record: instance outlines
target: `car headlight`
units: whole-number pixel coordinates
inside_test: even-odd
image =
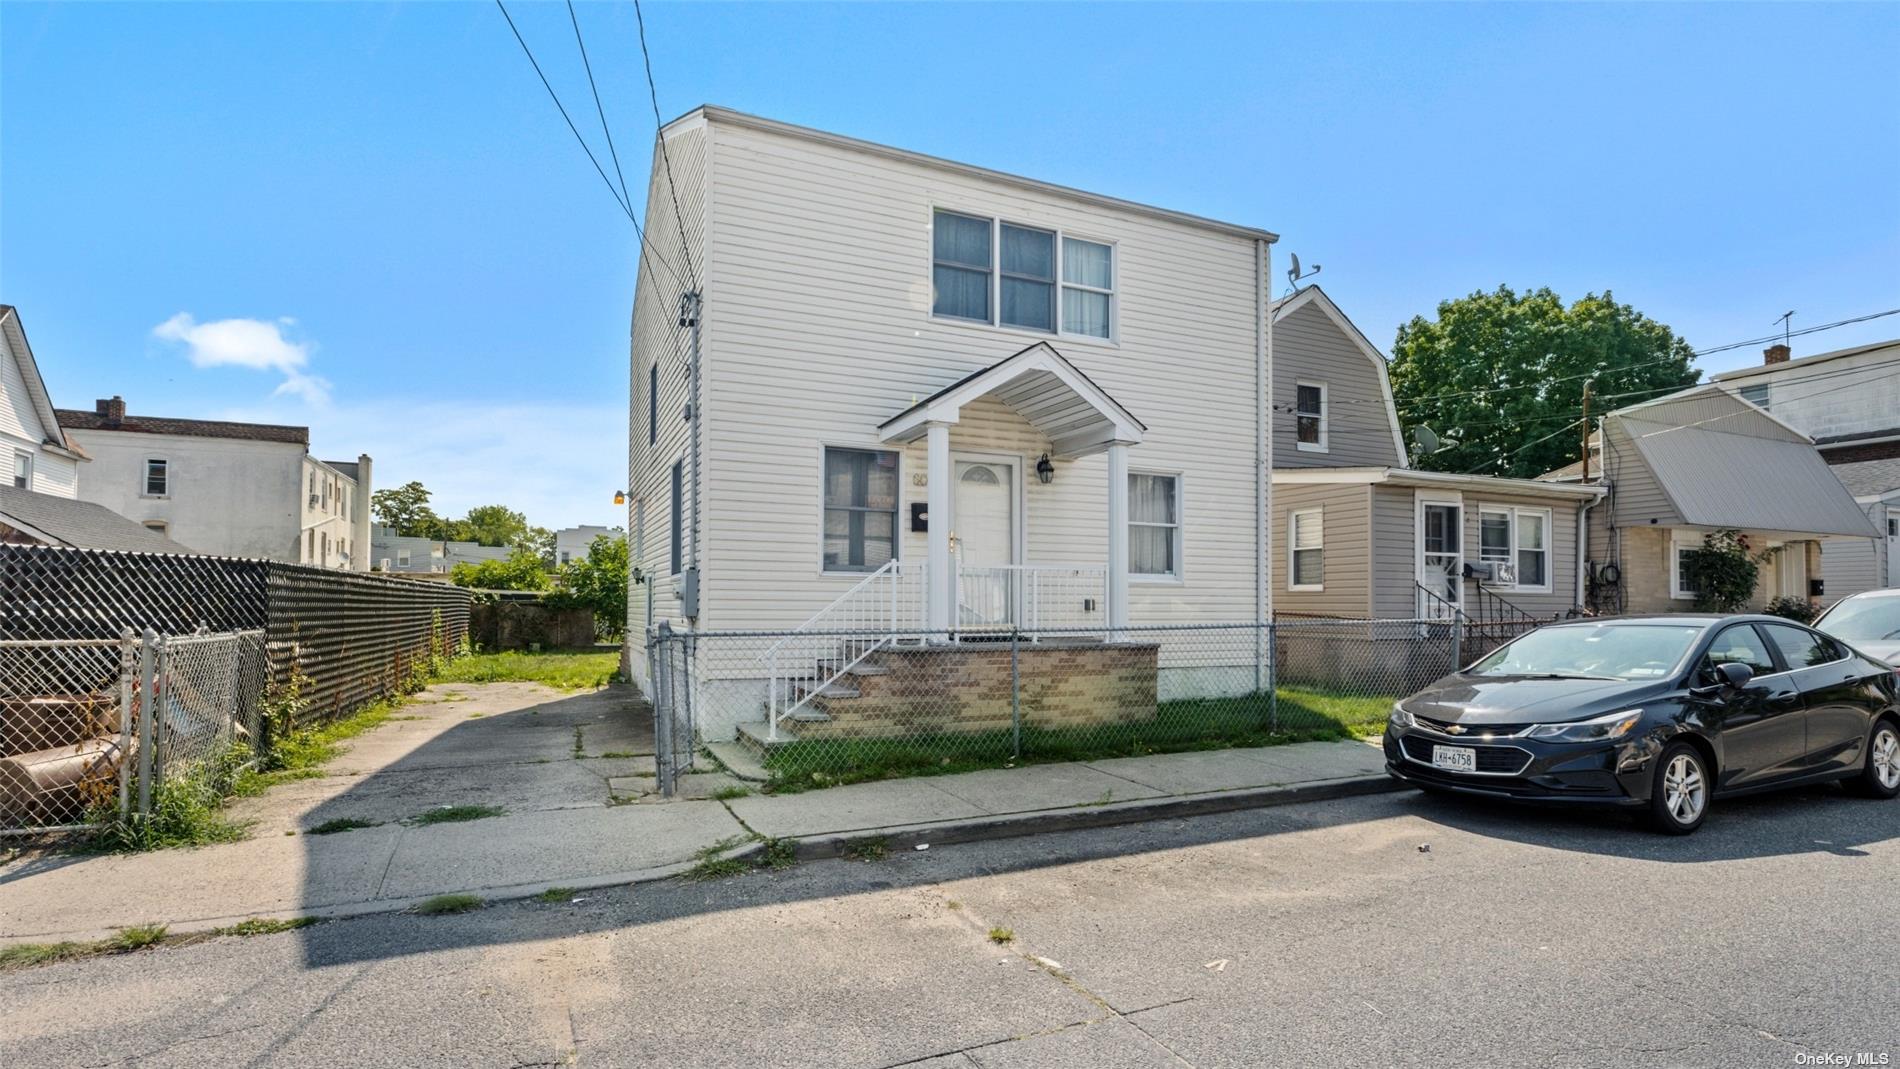
[[[1398,729],[1408,729],[1416,726],[1416,722],[1412,714],[1403,709],[1401,705],[1395,703],[1389,712],[1388,721],[1390,727]]]
[[[1526,733],[1527,737],[1547,740],[1580,742],[1616,740],[1630,733],[1642,719],[1643,709],[1630,709],[1578,722],[1536,725]]]

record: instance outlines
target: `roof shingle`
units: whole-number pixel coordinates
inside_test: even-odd
[[[308,446],[308,427],[190,419],[137,416],[128,415],[115,423],[100,413],[56,408],[59,424],[64,428],[91,431],[112,431],[275,442]]]

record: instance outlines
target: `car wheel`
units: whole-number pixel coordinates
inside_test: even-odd
[[[1880,798],[1893,798],[1900,795],[1900,726],[1890,719],[1882,719],[1875,724],[1870,736],[1865,763],[1860,773],[1846,781],[1850,790],[1865,797]]]
[[[1685,743],[1675,743],[1664,750],[1657,764],[1652,781],[1647,823],[1664,834],[1685,835],[1696,830],[1706,816],[1712,790],[1712,781],[1701,753],[1694,747]]]

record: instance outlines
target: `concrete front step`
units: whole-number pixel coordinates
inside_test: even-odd
[[[790,725],[783,721],[779,725],[776,739],[772,738],[768,721],[740,723],[736,729],[736,738],[739,743],[756,754],[762,756],[772,750],[797,741],[797,737]]]

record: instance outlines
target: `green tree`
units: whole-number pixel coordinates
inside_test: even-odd
[[[591,542],[586,556],[562,567],[557,574],[557,592],[551,600],[558,604],[591,609],[595,617],[597,631],[604,636],[619,636],[626,628],[629,567],[628,547],[624,537],[600,535]]]
[[[429,506],[430,492],[418,481],[411,481],[401,487],[376,491],[372,494],[371,511],[379,524],[407,537],[436,537],[432,532],[441,521]]]
[[[544,565],[550,568],[555,567],[555,536],[553,531],[544,527],[534,526],[527,528],[525,533],[515,544],[529,549],[537,553],[543,559]]]
[[[525,515],[499,504],[471,507],[462,521],[466,534],[462,540],[474,541],[482,545],[494,547],[515,546],[522,543],[530,528]]]
[[[544,591],[552,587],[552,581],[539,556],[530,550],[518,547],[505,559],[484,561],[477,563],[462,562],[455,565],[450,572],[451,582],[455,585],[474,589]]]
[[[1422,469],[1529,478],[1580,459],[1582,389],[1586,379],[1594,377],[1593,393],[1606,401],[1592,406],[1594,414],[1691,385],[1697,380],[1691,347],[1667,327],[1614,300],[1611,293],[1589,294],[1569,306],[1547,287],[1521,293],[1505,287],[1439,303],[1435,320],[1417,316],[1398,330],[1390,373],[1393,394],[1409,444],[1413,427],[1429,427],[1445,447],[1415,460]]]

